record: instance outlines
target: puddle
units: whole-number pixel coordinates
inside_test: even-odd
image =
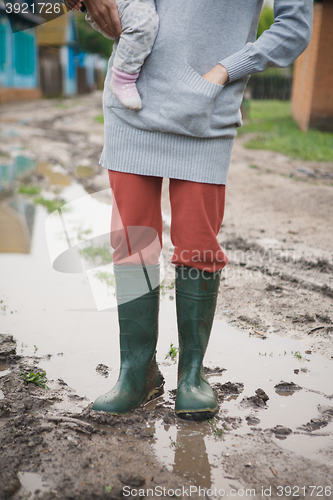
[[[191,422],[192,423],[176,420],[175,426],[169,426],[161,422],[156,423],[154,429],[155,435],[151,442],[155,454],[163,464],[167,467],[169,471],[182,476],[195,486],[207,489],[215,488],[219,491],[223,490],[228,491],[232,488],[239,490],[243,487],[239,482],[239,478],[221,474],[221,457],[228,452],[229,447],[225,442],[220,439],[216,440],[212,438],[210,425],[207,423]]]
[[[33,159],[25,155],[19,154],[19,148],[14,148],[16,149],[14,158],[11,160],[9,157],[7,160],[3,160],[0,164],[0,187],[10,185],[15,179],[31,173],[35,170],[36,164]]]
[[[161,461],[171,469],[186,468],[186,461],[179,464],[179,447],[184,455],[191,455],[191,449],[204,450],[214,476],[214,465],[221,453],[227,453],[231,446],[234,433],[244,435],[260,429],[265,432],[277,426],[282,426],[293,431],[288,435],[272,434],[274,440],[280,446],[308,458],[326,463],[325,458],[317,453],[321,450],[333,446],[333,414],[324,427],[308,433],[302,427],[313,419],[320,419],[321,415],[319,410],[329,406],[333,410],[333,363],[317,355],[304,355],[306,348],[301,342],[283,338],[271,336],[265,340],[246,335],[232,328],[222,321],[215,321],[205,363],[209,366],[219,366],[226,369],[222,374],[209,376],[210,383],[224,384],[228,382],[245,384],[241,394],[226,397],[220,405],[219,418],[215,428],[207,424],[190,424],[190,431],[186,422],[177,421],[176,428],[160,423],[155,430],[155,437],[152,441],[155,453]],[[244,398],[251,398],[259,387],[270,397],[265,405],[259,407],[240,404]],[[176,367],[168,367],[166,376],[168,389],[175,389]],[[301,388],[294,391],[282,391],[274,387],[282,381],[293,382]],[[197,475],[195,483],[202,482],[202,478]],[[301,352],[302,358],[295,357],[295,352]],[[222,479],[217,477],[212,481],[217,484]],[[173,314],[170,309],[165,317]],[[300,371],[305,366],[308,371]],[[162,319],[164,317],[162,301]],[[223,430],[225,423],[228,430]],[[297,375],[293,370],[299,370]]]
[[[29,253],[31,248],[31,242],[35,211],[35,205],[29,200],[27,200],[20,196],[16,196],[5,200],[0,203],[0,226],[1,230],[0,251],[2,253]]]
[[[36,473],[26,472],[18,472],[18,477],[22,487],[31,499],[34,499],[40,493],[50,491],[52,486],[47,482],[42,479],[40,475]]]
[[[69,263],[77,262],[81,243],[87,240],[88,249],[92,241],[108,231],[110,218],[110,202],[99,195],[89,197],[85,205],[80,198],[87,195],[81,185],[73,182],[62,190],[61,197],[72,203],[71,210],[63,213],[63,219],[49,216],[42,206],[36,206],[30,253],[4,253],[0,255],[0,301],[4,296],[8,305],[1,317],[1,332],[14,335],[18,343],[18,352],[30,356],[41,356],[40,366],[46,370],[49,379],[62,379],[80,395],[92,400],[109,390],[117,380],[119,368],[119,352],[118,325],[113,288],[107,278],[101,281],[96,272],[106,272],[105,266],[111,265],[103,261],[69,272],[57,272],[51,265],[62,255],[70,256]],[[271,335],[265,340],[234,329],[225,322],[215,321],[205,360],[205,366],[223,368],[222,373],[209,375],[209,380],[223,391],[232,384],[243,384],[237,393],[228,392],[220,406],[219,420],[212,424],[179,421],[174,426],[160,420],[152,426],[154,434],[151,443],[158,458],[171,470],[181,474],[199,486],[224,488],[237,485],[237,479],[222,476],[217,467],[222,455],[228,456],[234,434],[243,435],[261,430],[270,434],[270,429],[276,428],[272,436],[277,445],[308,458],[324,461],[319,451],[333,446],[333,422],[328,418],[325,424],[309,432],[303,427],[312,420],[323,419],[323,407],[333,407],[333,362],[314,354],[306,354],[309,344]],[[172,344],[178,346],[175,306],[172,291],[168,289],[161,301],[160,330],[157,357],[166,380],[166,394],[157,401],[173,408],[170,392],[177,386],[177,365],[164,359]],[[260,387],[270,399],[258,406],[253,398]],[[278,426],[292,430],[285,435]],[[7,366],[0,367],[0,376],[6,372]],[[51,238],[52,242],[51,261],[48,248]],[[52,230],[46,237],[45,223]],[[102,369],[95,370],[99,365],[106,365]],[[107,245],[107,240],[96,240]],[[10,308],[18,312],[9,314]]]
[[[96,173],[94,169],[92,167],[84,165],[81,165],[77,167],[75,173],[76,177],[87,178],[94,176]]]
[[[67,173],[65,169],[59,165],[52,165],[48,163],[40,162],[37,165],[37,173],[42,175],[46,177],[52,185],[57,186],[55,185],[62,186],[69,186],[71,182],[70,178]]]
[[[0,378],[4,377],[11,373],[12,372],[8,369],[1,371],[0,374]]]

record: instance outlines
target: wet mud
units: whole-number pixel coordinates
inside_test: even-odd
[[[90,400],[79,395],[62,380],[47,380],[47,388],[24,382],[28,374],[41,372],[47,361],[36,356],[21,356],[16,353],[14,338],[0,334],[0,354],[2,362],[0,376],[0,388],[4,397],[0,401],[0,444],[1,448],[0,469],[1,499],[87,499],[126,498],[129,490],[154,490],[157,486],[169,490],[192,488],[191,498],[199,498],[196,488],[216,489],[216,491],[249,491],[248,496],[266,498],[261,489],[272,488],[271,498],[278,498],[279,486],[319,484],[328,491],[333,479],[333,468],[330,464],[332,447],[325,448],[328,455],[326,464],[311,460],[279,447],[278,443],[297,433],[313,434],[327,427],[333,420],[333,405],[318,406],[319,418],[314,418],[294,430],[280,424],[270,428],[259,428],[262,414],[270,397],[259,387],[253,396],[243,398],[239,403],[240,413],[235,408],[228,411],[223,403],[241,396],[245,385],[237,382],[213,383],[220,405],[220,413],[209,422],[189,422],[178,419],[173,410],[174,391],[167,391],[165,395],[124,417],[116,417],[103,412],[92,411]],[[290,391],[290,384],[282,382],[275,387],[286,388]],[[311,489],[307,488],[303,498],[311,498]],[[213,371],[221,371],[212,366]]]
[[[2,283],[0,301],[1,333],[0,344],[0,499],[85,499],[124,498],[124,485],[136,491],[135,497],[157,486],[167,488],[161,496],[187,497],[192,485],[191,498],[198,498],[198,487],[214,490],[205,493],[207,498],[230,496],[231,489],[248,498],[277,498],[295,496],[303,498],[332,498],[333,482],[333,243],[331,209],[333,198],[332,180],[333,164],[302,164],[272,152],[244,150],[241,139],[236,141],[228,183],[225,217],[219,239],[229,258],[229,263],[223,272],[215,324],[205,360],[205,372],[216,393],[220,407],[219,415],[207,422],[185,422],[177,418],[173,410],[176,391],[177,363],[164,357],[172,342],[177,347],[177,339],[172,268],[166,266],[162,292],[158,362],[166,380],[165,395],[122,418],[92,411],[91,400],[112,387],[118,376],[118,329],[115,308],[97,310],[86,274],[59,274],[52,268],[45,241],[46,203],[36,207],[27,196],[14,194],[16,206],[4,199],[0,208],[6,216],[14,209],[26,220],[20,229],[21,238],[0,256]],[[110,204],[107,174],[98,164],[103,138],[103,126],[94,120],[101,111],[101,93],[95,93],[79,100],[43,101],[37,108],[33,103],[6,106],[2,108],[0,159],[14,158],[21,149],[36,162],[37,171],[14,185],[39,185],[45,197],[70,202],[89,193],[93,195],[83,215],[84,223],[71,212],[76,241],[86,240],[85,255],[91,268],[106,262],[110,258],[101,239],[98,255],[89,241],[89,233],[93,228],[91,209],[98,204],[99,216],[109,218]],[[163,188],[164,262],[168,262],[172,249],[169,236],[170,211],[167,184]],[[35,374],[45,372],[47,388],[24,380]],[[114,300],[112,277],[103,275],[103,287],[109,291],[108,300]]]
[[[61,380],[49,382],[49,390],[30,383],[26,385],[21,374],[41,370],[38,359],[16,356],[14,340],[9,337],[0,335],[0,353],[8,369],[0,375],[0,386],[5,398],[0,401],[0,440],[1,444],[0,467],[0,498],[4,500],[11,499],[87,499],[122,498],[124,485],[134,488],[162,486],[168,489],[190,485],[185,481],[173,475],[160,465],[147,446],[147,441],[154,434],[147,427],[148,417],[153,420],[162,416],[157,408],[153,413],[143,410],[139,410],[129,417],[119,418],[100,414],[91,411],[88,400],[79,396]],[[62,409],[70,406],[74,412]]]

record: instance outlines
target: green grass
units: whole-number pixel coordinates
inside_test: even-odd
[[[91,244],[91,245],[87,247],[80,250],[81,255],[87,260],[92,263],[96,265],[104,265],[108,264],[112,262],[112,254],[110,245],[99,246],[95,246]],[[105,281],[105,276],[101,277],[101,273],[103,275],[101,272],[99,278]]]
[[[68,109],[79,105],[82,104],[82,99],[74,99],[68,98],[68,102],[61,102],[54,104],[54,107],[60,109]],[[60,100],[63,101],[64,98],[62,96]]]
[[[76,230],[78,231],[77,236],[77,237],[79,241],[85,241],[85,237],[90,235],[92,233],[92,229],[90,228],[84,229],[81,227],[80,227]]]
[[[66,201],[62,199],[54,199],[50,200],[43,197],[38,197],[33,200],[35,204],[39,204],[43,206],[47,209],[48,213],[51,213],[61,208],[65,203],[66,205]]]
[[[175,288],[175,280],[174,280],[168,285],[165,284],[165,280],[163,280],[160,284],[160,289],[163,296],[166,294],[166,290],[171,290]]]
[[[105,283],[108,287],[115,287],[115,280],[114,276],[111,273],[99,271],[96,274],[96,276],[100,281]]]
[[[70,106],[67,104],[55,104],[54,107],[61,109],[68,109]]]
[[[213,433],[216,438],[222,438],[225,429],[224,426],[221,428],[217,427],[217,422],[215,418],[212,418],[207,421],[210,426],[211,426],[212,430]]]
[[[306,161],[322,161],[333,162],[333,133],[310,130],[306,132],[302,132],[292,118],[290,102],[267,100],[252,100],[250,106],[250,121],[239,130],[239,134],[251,133],[256,134],[245,145],[246,148],[253,149],[262,149],[276,151],[284,154],[292,158],[299,158]]]
[[[22,194],[33,195],[35,195],[40,194],[41,190],[40,186],[31,184],[27,185],[23,185],[19,187],[18,192]]]
[[[99,123],[104,124],[104,118],[103,114],[99,114],[95,116],[94,119],[95,121]]]
[[[173,345],[173,343],[170,344],[170,349],[165,356],[165,359],[169,359],[169,357],[172,361],[176,362],[176,360],[179,349]]]
[[[42,387],[46,389],[48,389],[46,376],[46,372],[41,372],[37,371],[37,372],[30,371],[29,374],[21,373],[22,377],[24,378],[25,384],[32,383]]]

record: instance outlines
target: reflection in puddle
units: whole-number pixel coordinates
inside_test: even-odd
[[[35,473],[27,472],[18,472],[18,477],[22,487],[24,488],[29,495],[30,498],[34,498],[34,493],[38,490],[40,492],[44,492],[48,491],[52,488],[49,483],[44,481],[39,474]],[[33,495],[32,497],[30,495]]]
[[[221,456],[228,455],[227,451],[229,447],[225,442],[225,437],[215,439],[212,436],[212,429],[210,424],[206,422],[185,422],[177,419],[175,425],[170,427],[162,422],[155,423],[155,435],[151,443],[156,454],[160,461],[171,471],[186,478],[192,484],[196,486],[209,489],[212,488],[228,491],[232,488],[239,489],[242,487],[237,478],[225,475],[221,469]]]
[[[34,172],[45,177],[53,186],[69,186],[71,181],[65,169],[58,165],[53,165],[46,163],[37,163],[27,156],[17,155],[14,159],[8,163],[2,163],[0,157],[0,193],[3,199],[0,203],[0,253],[30,253],[32,233],[34,223],[35,207],[33,200],[19,195],[8,197],[13,189],[15,180],[24,178],[28,175]],[[32,195],[34,192],[22,191],[23,192]],[[39,202],[44,201],[40,197]]]
[[[308,347],[305,342],[271,336],[265,340],[244,334],[222,321],[215,321],[205,363],[210,368],[219,367],[225,371],[209,374],[210,383],[218,383],[223,395],[219,415],[212,423],[184,422],[176,419],[175,423],[161,420],[153,423],[154,437],[151,443],[158,458],[171,470],[186,477],[194,484],[206,487],[214,486],[223,487],[237,486],[237,478],[230,479],[221,474],[221,456],[229,454],[234,434],[243,435],[255,432],[267,432],[279,446],[312,459],[324,461],[318,451],[333,446],[333,418],[308,430],[304,426],[314,419],[323,418],[325,407],[333,407],[333,362],[314,354],[305,354]],[[102,280],[84,271],[70,274],[58,272],[51,266],[45,231],[45,223],[48,215],[43,207],[37,207],[30,255],[7,253],[0,256],[1,296],[5,295],[9,306],[18,312],[14,315],[5,312],[1,317],[2,333],[10,333],[25,347],[23,354],[32,356],[37,346],[41,367],[46,370],[49,379],[63,379],[66,383],[91,400],[108,391],[116,382],[119,370],[118,320],[115,308],[110,308],[111,299],[115,305],[111,276],[104,275]],[[73,183],[63,189],[61,195],[68,202],[74,201],[77,208],[65,213],[67,236],[71,241],[72,247],[102,234],[106,234],[110,219],[110,205],[93,195],[85,207],[78,198],[87,195],[81,186]],[[178,345],[175,306],[171,290],[167,290],[161,301],[160,330],[157,357],[166,382],[166,393],[158,402],[172,408],[170,391],[177,387],[177,364],[165,361],[165,355],[170,349],[170,344]],[[55,258],[69,248],[60,220],[55,220],[54,242]],[[95,279],[110,292],[108,310],[102,303],[98,312],[96,305],[96,293],[90,283]],[[270,430],[279,426],[292,430],[282,441],[278,432],[271,434]],[[259,404],[255,397],[260,387],[269,398]],[[100,364],[105,365],[106,377],[95,368]],[[86,254],[93,255],[93,249],[88,241]],[[0,376],[8,367],[0,368]],[[98,267],[92,271],[106,272]],[[232,387],[240,389],[233,394]]]
[[[333,362],[314,354],[309,361],[304,358],[296,360],[292,353],[296,350],[304,353],[306,346],[298,341],[271,336],[263,343],[261,339],[245,335],[222,322],[216,321],[213,328],[211,341],[206,356],[206,365],[226,368],[222,375],[208,377],[211,383],[217,382],[223,386],[227,381],[244,383],[244,390],[238,395],[228,395],[220,405],[220,411],[216,423],[190,423],[177,420],[175,427],[163,424],[156,425],[155,436],[151,443],[158,458],[171,470],[177,471],[190,479],[195,484],[205,484],[211,481],[214,486],[225,487],[226,478],[221,473],[220,459],[223,454],[227,455],[232,445],[233,436],[252,433],[257,429],[269,433],[279,446],[309,458],[326,463],[327,459],[317,452],[333,446],[333,400],[332,396]],[[261,406],[247,404],[259,387],[269,396],[269,400]],[[311,432],[305,432],[305,424],[323,415],[325,411],[328,418],[323,429],[314,426]],[[292,388],[291,381],[294,385],[294,392],[278,391],[275,386]],[[305,363],[309,371],[294,373],[295,368],[300,369]],[[164,312],[162,303],[162,325],[164,318],[170,317],[171,311]],[[273,354],[268,357],[262,356],[263,348]],[[239,404],[247,397],[246,403]],[[274,428],[275,432],[271,434],[270,430]],[[191,463],[196,466],[189,468]]]
[[[31,244],[32,232],[34,222],[35,206],[30,202],[19,196],[8,199],[6,199],[0,203],[0,231],[1,235],[0,242],[0,252],[5,253],[29,253]]]
[[[37,165],[37,173],[45,176],[52,185],[65,186],[69,186],[71,182],[70,178],[67,173],[65,169],[59,165],[52,165],[48,163],[40,162]]]
[[[0,371],[0,378],[4,377],[11,373],[9,369],[5,369],[7,370]]]
[[[11,160],[10,156],[6,157],[0,157],[0,192],[11,188],[13,183],[15,179],[31,174],[35,170],[36,164],[30,157],[23,155],[17,154],[17,151],[15,151],[15,157]],[[0,136],[2,135],[0,132]]]
[[[200,485],[207,488],[210,488],[212,481],[211,474],[211,470],[208,458],[207,451],[204,439],[203,424],[200,424],[197,429],[193,429],[193,425],[189,426],[188,428],[184,427],[177,430],[176,442],[174,456],[174,462],[173,469],[174,473],[182,475],[188,479],[192,483],[198,486]],[[187,453],[192,449],[194,453]]]
[[[81,165],[77,167],[75,172],[75,176],[81,178],[86,178],[94,176],[96,174],[95,170],[91,167],[89,166]]]

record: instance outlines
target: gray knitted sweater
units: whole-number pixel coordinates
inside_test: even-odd
[[[275,0],[274,9],[275,23],[256,41],[256,31],[263,0],[155,0],[160,20],[159,32],[151,54],[146,60],[137,83],[143,102],[143,109],[137,112],[124,108],[110,90],[113,54],[110,58],[103,99],[105,124],[105,143],[100,163],[106,168],[125,172],[182,179],[193,181],[220,184],[226,183],[232,147],[237,128],[242,124],[240,110],[244,90],[250,74],[262,71],[270,66],[284,67],[292,63],[307,47],[311,36],[313,0]],[[224,87],[205,81],[202,76],[220,62],[229,72],[229,81]]]

